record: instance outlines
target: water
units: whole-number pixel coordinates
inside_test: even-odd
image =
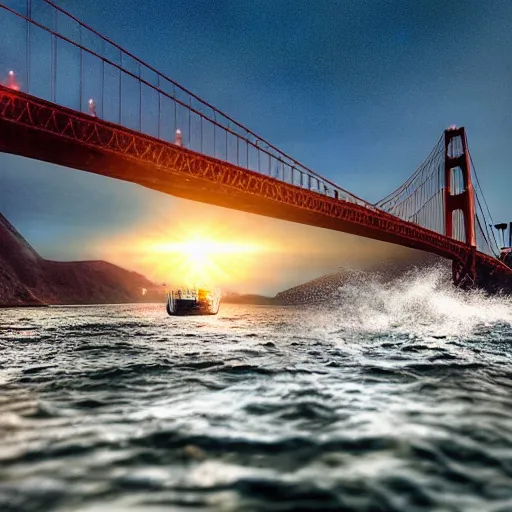
[[[0,510],[4,512],[57,511],[61,512],[146,511],[343,511],[512,511],[512,303],[509,299],[460,294],[444,284],[436,270],[415,274],[386,285],[372,279],[348,284],[325,305],[293,307],[222,306],[218,317],[169,318],[162,304],[5,310],[0,312]]]

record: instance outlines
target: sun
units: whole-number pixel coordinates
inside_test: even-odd
[[[197,286],[210,286],[225,282],[231,282],[243,279],[250,270],[262,248],[259,244],[241,241],[237,242],[216,239],[202,235],[197,235],[188,239],[169,241],[157,241],[145,242],[140,246],[145,255],[145,260],[153,262],[154,271],[159,277],[176,285]]]
[[[257,273],[267,269],[271,270],[271,260],[275,261],[276,254],[283,252],[283,244],[261,229],[258,218],[238,215],[230,211],[219,210],[185,203],[178,210],[174,210],[169,218],[168,210],[155,208],[154,214],[155,222],[149,225],[142,223],[125,234],[111,239],[103,248],[104,258],[121,266],[140,273],[159,286],[166,284],[166,288],[204,286],[225,289],[243,289],[245,285],[258,279]]]

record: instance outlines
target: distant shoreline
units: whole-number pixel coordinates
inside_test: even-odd
[[[140,302],[128,301],[126,302],[108,302],[86,303],[73,303],[51,304],[14,304],[8,305],[4,304],[0,304],[0,309],[28,308],[47,308],[70,307],[93,307],[97,306],[122,305],[130,305],[149,304],[160,305],[163,303],[160,301],[156,302]]]
[[[238,294],[228,293],[221,299],[221,303],[228,304],[253,305],[279,305],[275,297],[270,297],[254,294]]]
[[[47,304],[16,304],[8,305],[0,304],[0,309],[4,309],[25,308],[42,308],[49,307],[49,305]]]

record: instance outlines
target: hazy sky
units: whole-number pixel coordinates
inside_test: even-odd
[[[372,203],[400,185],[425,158],[445,128],[453,123],[467,128],[471,152],[493,216],[498,221],[512,220],[510,201],[512,174],[507,150],[512,140],[512,3],[508,0],[344,0],[252,0],[194,0],[141,2],[132,0],[56,1],[66,9],[309,166]],[[0,209],[45,256],[59,259],[101,257],[109,236],[126,236],[139,226],[162,220],[162,215],[195,205],[125,183],[0,154]],[[286,235],[289,242],[316,236],[323,244],[343,246],[348,237],[265,219],[259,225],[271,239]],[[206,213],[232,224],[235,237],[239,215],[209,206]],[[301,269],[287,281],[301,281]]]

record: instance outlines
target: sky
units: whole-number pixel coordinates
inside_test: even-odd
[[[86,2],[60,0],[56,3],[299,160],[336,183],[373,203],[401,185],[424,159],[448,125],[466,126],[471,153],[494,221],[512,221],[510,201],[512,178],[507,149],[512,139],[512,3],[506,0],[422,0],[318,0],[314,2],[302,0],[197,0],[179,1],[90,0]],[[339,234],[193,203],[163,195],[134,185],[7,155],[0,155],[0,209],[43,256],[60,260],[112,257],[117,263],[148,270],[140,260],[114,249],[149,229],[162,234],[162,226],[173,231],[172,220],[187,212],[195,212],[199,218],[225,226],[230,239],[245,238],[249,223],[255,239],[265,240],[268,247],[281,243],[289,252],[272,253],[247,264],[245,281],[248,291],[270,293],[346,264],[364,260],[367,250],[397,255],[397,249]],[[15,31],[6,30],[3,44],[17,40]],[[12,64],[0,59],[0,73],[6,73]],[[8,5],[25,4],[24,0],[7,0]]]

